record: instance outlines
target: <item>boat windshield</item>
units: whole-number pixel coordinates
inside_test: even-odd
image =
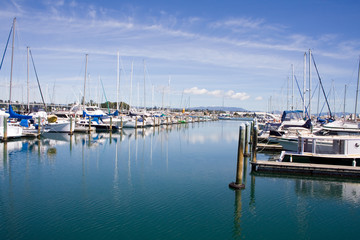
[[[294,111],[289,112],[291,111],[287,112],[284,112],[282,119],[282,121],[289,121],[298,120],[302,120],[302,112]]]

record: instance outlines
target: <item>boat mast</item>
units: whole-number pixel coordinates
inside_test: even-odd
[[[10,80],[10,84],[9,88],[10,86],[9,99],[9,105],[11,105],[12,93],[12,81],[13,65],[14,48],[15,34],[15,28],[16,18],[14,18],[13,21],[13,30],[12,47],[11,64]]]
[[[286,104],[287,102],[286,109],[289,110],[290,110],[289,105],[289,77],[287,77],[287,99]]]
[[[27,110],[30,111],[29,96],[29,47],[27,47]]]
[[[168,102],[169,100],[168,107],[169,112],[171,108],[171,99],[170,98],[171,94],[170,96],[171,92],[171,85],[170,84],[171,80],[171,76],[169,74],[168,87],[169,88],[168,91],[169,91],[168,94]]]
[[[311,49],[309,49],[309,105],[308,110],[310,120],[311,118]]]
[[[145,71],[145,61],[143,58],[144,72],[144,112],[146,112],[146,84],[145,83],[146,78],[145,74],[146,76]]]
[[[119,80],[120,82],[119,77],[119,52],[117,52],[117,95],[116,100],[117,102],[116,109],[119,110],[119,84],[120,86]]]
[[[303,79],[303,116],[305,119],[306,115],[306,97],[305,99],[306,93],[306,56],[307,58],[306,53],[305,51],[304,56],[304,62]]]
[[[88,58],[88,54],[86,54],[85,70],[84,82],[84,86],[83,101],[83,110],[85,110],[85,98],[86,94],[85,96],[86,90],[86,86],[87,70]]]
[[[360,71],[360,56],[359,59],[359,63],[358,74],[357,85],[356,94],[355,109],[354,116],[355,114],[354,118],[355,116],[355,121],[357,121],[357,109],[358,95],[359,87]]]
[[[140,84],[138,80],[137,85],[137,109],[139,112],[140,108]]]
[[[343,108],[344,122],[346,119],[346,113],[345,111],[346,107],[345,109],[346,105],[346,99],[347,85],[345,84],[344,99],[344,108]]]
[[[295,65],[291,64],[292,68],[292,101],[291,110],[294,110],[294,66]]]
[[[154,110],[154,85],[152,85],[152,93],[151,106],[153,112]]]
[[[336,98],[335,93],[335,87],[334,80],[332,80],[333,95],[333,100],[334,100],[333,104],[334,108],[333,107],[334,116],[335,118],[336,108],[336,101],[335,96]]]
[[[130,112],[132,104],[132,87],[133,73],[133,60],[132,62],[131,69],[130,84],[130,93],[129,108],[129,112]]]
[[[318,93],[317,108],[317,114],[319,118],[320,116],[320,112],[319,108],[320,104],[320,89],[321,91],[320,87],[320,85],[318,89]]]

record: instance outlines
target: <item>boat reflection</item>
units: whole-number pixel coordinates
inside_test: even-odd
[[[310,197],[314,197],[320,199],[340,199],[348,202],[357,204],[360,203],[360,183],[350,182],[323,181],[318,181],[299,179],[295,179],[295,191],[298,196]]]
[[[326,177],[326,178],[311,176],[303,176],[285,175],[266,173],[257,174],[251,173],[251,178],[255,178],[251,181],[251,187],[252,191],[251,198],[251,203],[255,205],[255,179],[257,177],[276,178],[280,178],[293,179],[294,183],[294,190],[298,197],[309,197],[318,199],[341,200],[351,203],[356,204],[360,203],[360,179],[354,179],[332,178]]]

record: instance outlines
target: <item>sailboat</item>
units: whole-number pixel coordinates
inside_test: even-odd
[[[358,73],[357,84],[356,93],[355,106],[355,110],[353,116],[354,116],[352,120],[346,120],[345,116],[344,118],[327,123],[322,126],[322,132],[325,136],[325,134],[334,135],[359,135],[360,133],[360,122],[357,121],[357,110],[358,94],[359,90],[360,72],[360,57],[359,59]]]
[[[74,105],[70,111],[72,113],[70,114],[81,117],[76,123],[76,127],[75,131],[81,131],[88,130],[93,131],[94,129],[99,130],[111,130],[109,129],[115,130],[119,129],[118,124],[112,124],[109,116],[98,107],[96,106],[86,106],[85,102],[86,90],[87,65],[88,61],[88,54],[86,54],[85,74],[84,81],[84,90],[82,102],[82,105]]]
[[[0,140],[5,140],[8,138],[17,138],[21,137],[23,133],[22,129],[23,128],[19,126],[15,126],[7,122],[7,120],[9,117],[11,115],[2,110],[0,110]]]
[[[13,40],[12,45],[11,64],[10,84],[9,105],[9,118],[20,120],[20,122],[17,127],[22,127],[24,133],[28,134],[29,133],[33,133],[40,132],[37,129],[39,124],[41,125],[41,129],[40,133],[44,132],[70,132],[70,127],[71,125],[69,121],[59,120],[52,118],[53,121],[49,121],[47,114],[45,111],[34,112],[28,115],[22,115],[15,112],[11,104],[12,90],[12,76],[13,68],[14,50],[15,28],[16,18],[14,18],[12,30],[13,30]],[[37,75],[32,55],[30,50],[31,57],[34,67],[36,78]],[[38,82],[41,96],[42,98],[42,94],[40,86],[39,81]],[[28,58],[29,60],[29,47],[28,50]],[[40,121],[35,121],[40,118]],[[34,123],[29,125],[29,122]],[[29,66],[29,61],[28,64]],[[45,106],[45,101],[44,104]]]
[[[10,115],[1,110],[0,115],[0,125],[1,123],[0,129],[1,133],[0,134],[0,138],[4,140],[9,137],[15,138],[16,137],[21,137],[23,133],[22,134],[22,129],[20,126],[16,126],[9,124],[7,120],[12,114],[14,115],[15,114],[12,108],[11,101],[12,78],[13,66],[14,45],[15,35],[15,28],[16,18],[14,18],[13,21],[12,31],[13,35],[12,42],[12,49],[11,62],[10,83],[9,107],[9,109]],[[23,115],[17,114],[18,117],[21,117]],[[26,116],[26,118],[31,118],[27,116]]]

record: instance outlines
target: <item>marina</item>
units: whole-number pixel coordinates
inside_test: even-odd
[[[0,240],[56,239],[140,239],[235,239],[302,239],[357,239],[360,234],[358,219],[360,212],[360,115],[358,109],[360,82],[359,33],[353,29],[353,22],[359,22],[360,3],[335,1],[251,1],[183,1],[169,3],[165,1],[35,1],[3,0],[0,18]]]

